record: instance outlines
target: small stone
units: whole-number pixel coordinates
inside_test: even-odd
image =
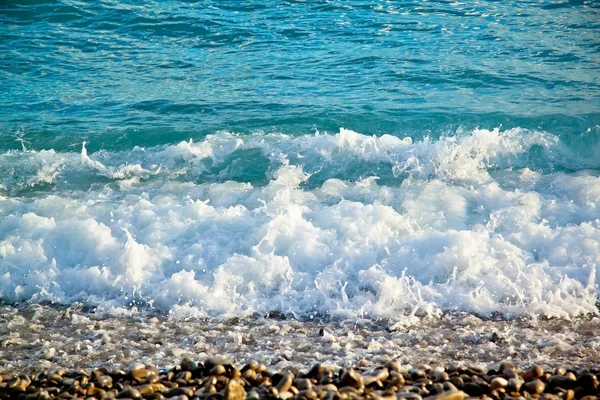
[[[424,378],[426,378],[426,374],[424,370],[415,368],[412,368],[409,372],[410,376],[413,381],[418,380]]]
[[[251,360],[241,369],[242,373],[247,370],[250,369],[255,371],[258,369],[259,365],[259,363],[255,360]]]
[[[247,400],[259,400],[260,398],[260,396],[258,392],[254,389],[253,389],[247,394],[246,399]]]
[[[578,386],[582,388],[588,393],[594,391],[598,385],[598,381],[597,376],[591,373],[587,372],[578,376],[577,381],[576,381]]]
[[[277,385],[276,387],[279,392],[280,393],[288,391],[292,385],[294,378],[294,376],[290,373],[286,373],[280,380]]]
[[[209,375],[225,375],[226,371],[226,369],[223,365],[219,364],[218,365],[214,365],[209,371]]]
[[[391,370],[390,375],[389,384],[393,386],[400,387],[405,385],[405,379],[403,375],[396,371]]]
[[[478,397],[489,393],[490,389],[489,386],[485,386],[481,384],[472,382],[468,382],[463,385],[462,390],[465,392],[470,396],[474,397]]]
[[[515,369],[511,368],[507,368],[503,370],[502,369],[503,376],[509,379],[511,378],[515,378],[519,377],[519,376]]]
[[[252,369],[247,369],[243,372],[242,376],[247,380],[251,382],[255,380],[256,380],[257,376],[256,371]]]
[[[529,382],[535,379],[537,379],[541,377],[544,373],[544,372],[541,366],[535,365],[530,369],[522,374],[521,375],[522,379],[526,382]]]
[[[572,390],[566,390],[568,391],[564,392],[563,400],[573,400],[575,397],[575,392]]]
[[[531,381],[526,383],[523,387],[524,391],[525,391],[531,394],[539,394],[543,393],[545,389],[545,383],[538,379],[535,379]]]
[[[285,392],[279,393],[278,398],[282,400],[287,400],[293,397],[295,395],[292,393],[287,391]]]
[[[302,378],[298,378],[294,380],[294,386],[300,391],[308,390],[312,389],[312,383],[310,379]]]
[[[223,365],[230,364],[227,360],[220,358],[215,357],[211,357],[204,361],[204,365],[205,371],[210,371],[214,366],[219,365]]]
[[[237,379],[230,379],[227,383],[225,387],[224,396],[224,400],[246,400],[246,392],[244,388]]]
[[[496,390],[500,389],[504,390],[508,386],[508,382],[505,378],[499,377],[494,377],[490,383],[490,386],[491,390]]]
[[[447,372],[443,371],[434,371],[432,375],[434,383],[442,383],[448,380],[449,379],[449,375]]]
[[[567,375],[555,375],[550,378],[548,385],[553,388],[554,388],[558,387],[564,389],[572,389],[576,387],[577,385],[577,381],[569,376]]]
[[[105,375],[100,375],[96,380],[96,386],[100,387],[101,388],[111,388],[112,386],[113,381],[111,376]]]
[[[468,397],[467,393],[466,393],[462,391],[448,391],[440,394],[436,396],[431,396],[426,398],[426,399],[435,400],[463,400],[467,397]]]
[[[16,377],[13,378],[7,381],[6,388],[9,389],[13,389],[19,386],[21,382],[20,378]]]
[[[180,367],[182,371],[188,371],[192,372],[196,370],[197,368],[197,364],[191,359],[192,358],[187,357],[183,358],[180,364]]]
[[[341,394],[346,394],[350,396],[359,396],[360,394],[360,392],[355,388],[350,386],[346,386],[341,388],[337,391]]]
[[[301,398],[311,399],[315,399],[319,396],[317,394],[314,390],[310,389],[309,389],[298,392],[298,396]]]
[[[516,368],[516,367],[513,362],[509,361],[504,361],[502,362],[501,362],[499,367],[498,369],[499,371],[503,371],[506,369],[510,369],[515,370]]]
[[[126,389],[120,392],[116,395],[116,398],[123,398],[140,399],[142,396],[140,392],[138,390],[134,388],[129,388],[131,389]]]
[[[152,373],[152,372],[142,366],[141,368],[135,368],[129,371],[129,375],[135,380],[140,383],[145,381]]]
[[[390,371],[401,372],[401,368],[399,362],[395,360],[390,361],[386,362],[384,366]]]
[[[102,397],[105,395],[106,391],[103,389],[97,388],[92,382],[87,388],[85,394],[89,397]]]
[[[464,385],[464,380],[459,376],[454,376],[450,378],[450,382],[459,389],[463,389],[462,388]]]
[[[193,397],[194,395],[194,390],[188,387],[175,387],[177,388],[172,388],[162,393],[167,398],[172,398],[172,397],[184,395],[188,397]]]
[[[423,400],[422,396],[416,393],[410,392],[400,392],[396,394],[397,399],[414,400]]]
[[[318,363],[313,365],[311,369],[303,376],[310,379],[319,379],[320,376],[324,369],[322,364]]]
[[[192,374],[191,372],[186,370],[181,372],[176,375],[176,379],[180,379],[184,381],[188,381],[192,378]]]
[[[154,389],[152,385],[148,384],[143,384],[145,385],[141,385],[134,387],[142,394],[140,395],[145,396],[154,392]]]
[[[456,391],[458,390],[454,384],[449,381],[445,381],[443,384],[443,387],[444,391]]]
[[[364,382],[363,378],[354,368],[350,368],[343,373],[340,379],[340,384],[343,386],[347,386],[359,389],[364,387]]]
[[[512,378],[508,380],[507,389],[506,387],[507,392],[511,393],[515,392],[519,392],[523,382],[520,378]]]

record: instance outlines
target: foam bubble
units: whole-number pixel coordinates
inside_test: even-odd
[[[9,301],[82,301],[117,311],[136,305],[167,310],[175,316],[242,316],[276,309],[306,317],[315,313],[349,317],[385,317],[398,320],[407,316],[436,315],[452,309],[486,315],[499,312],[509,316],[534,315],[567,318],[596,311],[599,278],[595,271],[600,258],[600,178],[595,170],[587,169],[593,161],[568,158],[569,150],[557,137],[548,133],[515,129],[505,131],[480,129],[434,140],[426,139],[417,142],[388,135],[373,137],[343,129],[336,135],[318,133],[301,137],[259,133],[243,136],[225,132],[161,148],[88,154],[84,143],[80,154],[25,150],[0,154],[2,181],[0,203],[0,296]],[[563,172],[565,163],[578,172]]]

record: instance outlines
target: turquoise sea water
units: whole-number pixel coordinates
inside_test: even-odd
[[[520,127],[546,130],[564,136],[579,136],[600,124],[600,6],[595,1],[487,1],[479,2],[421,1],[412,2],[306,1],[197,2],[193,1],[26,1],[0,5],[0,63],[2,91],[0,102],[0,150],[20,149],[19,134],[36,149],[66,150],[86,139],[91,149],[118,150],[172,143],[224,129],[244,133],[260,130],[302,135],[316,129],[336,132],[342,126],[366,134],[420,137],[452,132],[461,127]]]
[[[131,300],[171,310],[183,306],[200,313],[243,313],[270,308],[304,312],[387,314],[454,309],[484,313],[575,315],[594,311],[598,290],[595,269],[600,260],[600,6],[597,1],[245,1],[27,1],[0,3],[0,296],[11,301],[83,301],[114,306],[130,305]]]

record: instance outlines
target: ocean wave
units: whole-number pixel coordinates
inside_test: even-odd
[[[167,146],[88,154],[85,142],[78,153],[24,150],[0,154],[0,296],[6,301],[84,302],[108,310],[123,307],[142,307],[212,317],[244,316],[276,309],[302,317],[317,315],[402,319],[408,316],[437,315],[445,311],[470,312],[487,316],[498,313],[508,316],[537,315],[566,318],[597,312],[598,277],[595,270],[600,258],[600,186],[597,159],[574,156],[574,150],[550,132],[515,129],[478,129],[440,138],[415,141],[388,135],[370,137],[342,128],[338,134],[317,133],[303,136],[258,133],[246,136],[222,131],[197,142],[187,141]]]

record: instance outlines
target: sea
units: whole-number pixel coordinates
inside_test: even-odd
[[[465,318],[509,325],[515,321],[597,319],[600,268],[600,3],[594,0],[420,0],[416,1],[304,0],[197,1],[191,0],[0,0],[0,295],[6,333],[34,320],[31,309],[53,314],[66,307],[67,317],[84,327],[101,313],[112,324],[106,336],[128,317],[151,314],[155,321],[248,321],[245,330],[262,321],[346,321],[356,327],[384,323],[395,327],[449,318],[457,324]],[[230,344],[248,344],[233,334]]]

